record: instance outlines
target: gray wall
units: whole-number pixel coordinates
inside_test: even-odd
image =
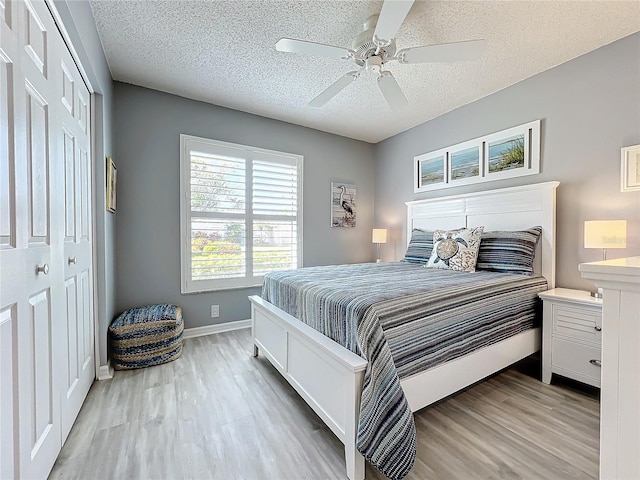
[[[179,137],[181,133],[304,155],[303,210],[303,266],[373,261],[374,253],[371,242],[375,176],[373,145],[290,124],[126,84],[116,82],[114,112],[115,158],[118,168],[117,259],[117,306],[119,310],[150,303],[167,302],[182,306],[187,328],[251,318],[247,295],[258,293],[259,289],[243,289],[184,295],[180,294],[179,183]],[[357,187],[357,227],[352,229],[330,227],[330,185],[332,181],[353,182]],[[210,307],[213,303],[220,305],[220,318],[210,319]]]
[[[116,305],[115,292],[115,216],[105,211],[105,175],[106,169],[105,157],[112,154],[112,109],[113,83],[96,28],[89,2],[69,0],[54,0],[54,4],[59,13],[66,30],[85,70],[95,94],[94,117],[95,142],[93,146],[94,168],[94,216],[95,232],[94,245],[97,261],[95,272],[96,276],[97,312],[99,355],[100,364],[105,365],[107,361],[107,329],[115,314]]]
[[[557,286],[592,290],[593,284],[580,278],[578,263],[602,260],[602,251],[583,248],[583,221],[599,219],[626,219],[628,223],[628,248],[608,251],[608,259],[640,255],[640,192],[620,193],[620,147],[640,144],[640,33],[630,36],[547,71],[390,138],[376,145],[376,174],[375,219],[377,224],[392,229],[395,240],[383,248],[385,260],[402,258],[405,248],[405,201],[554,180],[561,181],[557,194]],[[541,174],[537,175],[419,194],[413,194],[413,157],[417,155],[527,122],[542,118]]]

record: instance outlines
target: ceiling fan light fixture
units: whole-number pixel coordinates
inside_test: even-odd
[[[381,72],[383,60],[380,56],[374,55],[367,58],[365,62],[367,71],[373,73],[377,73]]]

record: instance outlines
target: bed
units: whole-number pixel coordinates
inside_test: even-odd
[[[371,371],[375,369],[376,357],[368,353],[371,365],[355,352],[363,354],[347,342],[355,338],[353,332],[341,332],[335,335],[348,349],[295,317],[305,315],[290,308],[281,308],[261,297],[251,296],[254,355],[260,352],[272,363],[322,419],[345,446],[346,476],[352,480],[364,479],[364,458],[357,446],[358,442],[370,461],[370,449],[363,449],[363,427],[372,415],[368,410],[378,408],[370,400]],[[555,192],[558,182],[549,182],[539,184],[411,202],[407,202],[407,238],[414,228],[429,230],[484,226],[486,230],[522,230],[538,224],[542,227],[542,234],[537,246],[534,272],[545,277],[548,288],[553,288],[555,281]],[[395,429],[395,441],[410,443],[412,420],[406,421],[406,413],[418,410],[500,370],[540,349],[540,328],[526,328],[520,332],[414,374],[409,368],[398,382],[403,400],[389,402],[386,412],[402,420],[386,425],[387,431]],[[370,271],[361,273],[364,278],[374,279],[376,273],[395,268],[395,264],[384,265],[352,266]],[[402,464],[397,470],[387,471],[375,465],[390,478],[402,478]],[[377,298],[378,303],[388,300],[389,312],[395,308],[391,297]],[[418,290],[410,292],[418,298],[425,293]],[[277,295],[272,293],[271,297],[277,305]],[[370,438],[377,437],[375,432],[369,432]],[[412,288],[418,288],[419,278]],[[386,371],[382,378],[390,378]],[[358,439],[359,420],[361,429]]]

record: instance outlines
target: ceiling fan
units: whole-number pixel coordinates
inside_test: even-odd
[[[414,47],[396,50],[395,37],[415,0],[385,0],[380,14],[369,17],[364,24],[364,30],[354,40],[351,49],[308,41],[282,37],[275,45],[277,51],[306,54],[324,57],[345,59],[354,61],[360,68],[347,73],[308,103],[313,107],[321,107],[358,78],[363,70],[373,73],[377,76],[377,85],[392,110],[397,110],[409,103],[395,78],[390,71],[382,69],[390,61],[408,64],[435,62],[449,62],[475,59],[481,55],[486,45],[486,40],[475,40],[452,43]]]

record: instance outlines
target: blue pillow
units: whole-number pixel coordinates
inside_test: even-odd
[[[533,267],[536,245],[542,232],[542,227],[538,226],[521,231],[489,231],[482,234],[478,255],[476,270],[482,270],[529,275],[533,275]]]
[[[433,231],[426,231],[418,229],[413,229],[411,239],[404,257],[403,261],[414,263],[425,264],[429,261],[433,248]]]

